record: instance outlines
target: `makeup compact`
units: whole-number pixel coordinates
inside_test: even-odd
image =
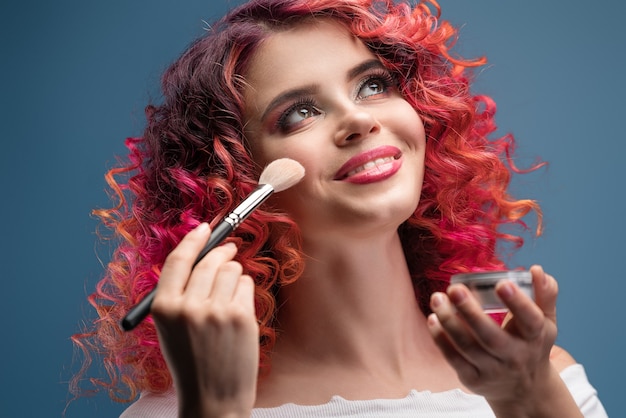
[[[495,293],[496,284],[501,280],[508,280],[514,283],[527,295],[534,300],[531,272],[524,270],[516,270],[514,271],[497,271],[455,274],[451,278],[451,284],[460,283],[465,284],[476,298],[482,306],[484,311],[489,314],[503,314],[508,312],[508,308]]]

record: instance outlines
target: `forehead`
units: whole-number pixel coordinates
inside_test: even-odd
[[[341,24],[327,19],[312,19],[287,30],[275,33],[264,40],[252,58],[246,74],[247,85],[257,93],[271,94],[280,90],[297,87],[304,82],[314,82],[315,76],[325,76],[333,74],[344,77],[336,72],[352,66],[356,63],[375,57],[367,47]]]

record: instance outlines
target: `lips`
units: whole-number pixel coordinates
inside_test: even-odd
[[[334,177],[334,180],[344,180],[356,183],[367,183],[384,179],[394,174],[398,170],[401,165],[400,158],[402,153],[397,147],[391,146],[382,146],[356,155],[350,159],[339,169]]]
[[[389,163],[395,159],[394,157],[385,157],[383,158],[378,158],[374,161],[370,161],[361,166],[357,167],[356,169],[352,170],[346,174],[346,177],[350,177],[362,171],[370,169],[384,164]]]

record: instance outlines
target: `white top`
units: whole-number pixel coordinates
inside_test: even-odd
[[[434,393],[427,391],[412,390],[406,398],[397,399],[357,400],[351,401],[338,396],[333,396],[327,404],[307,406],[290,403],[271,408],[257,408],[252,411],[251,418],[338,418],[347,417],[400,418],[418,417],[427,418],[495,418],[494,414],[486,401],[482,396],[466,393],[459,389]],[[595,390],[589,382],[582,365],[577,364],[568,367],[561,372],[561,376],[583,414],[587,418],[608,418]],[[123,413],[120,418],[177,418],[177,399],[174,390],[170,390],[163,394],[145,393]]]

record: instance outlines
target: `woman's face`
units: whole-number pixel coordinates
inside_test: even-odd
[[[374,55],[342,26],[329,20],[317,20],[272,35],[266,39],[252,60],[246,78],[245,100],[246,136],[254,159],[262,166],[278,158],[288,157],[298,161],[305,167],[306,175],[298,185],[275,196],[275,203],[293,216],[307,238],[318,232],[325,235],[334,232],[368,235],[377,228],[395,228],[410,216],[418,204],[424,168],[425,133],[420,117],[396,90],[393,78]]]

